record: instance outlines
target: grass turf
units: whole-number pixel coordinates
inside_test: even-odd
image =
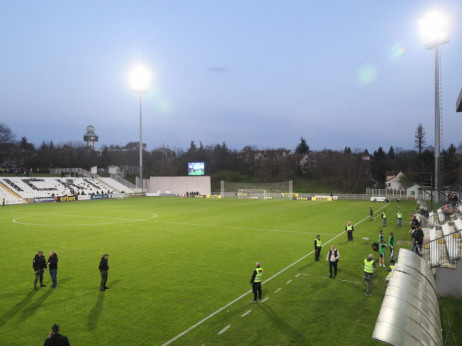
[[[217,313],[173,342],[177,345],[200,345],[204,344],[327,345],[376,344],[371,337],[386,286],[384,280],[387,271],[380,267],[374,278],[371,297],[365,297],[365,287],[360,284],[363,259],[372,252],[370,244],[376,241],[381,224],[378,213],[373,223],[368,221],[368,201],[337,201],[333,202],[273,200],[221,200],[158,198],[139,198],[123,200],[94,201],[5,207],[0,209],[0,248],[5,255],[4,282],[0,289],[0,344],[17,345],[42,344],[52,324],[58,323],[73,345],[159,345],[171,340],[212,313]],[[32,259],[38,250],[55,251],[59,256],[58,289],[43,288],[37,292],[33,290]],[[249,280],[256,261],[261,261],[265,279],[275,276],[263,285],[264,303],[250,304],[250,293],[223,310],[217,311],[250,290]],[[387,208],[390,224],[385,230],[386,239],[393,229],[397,240],[409,240],[408,227],[396,228],[394,215],[400,205],[406,222],[416,203],[371,204],[374,209]],[[337,280],[327,279],[329,269],[324,259],[331,244],[335,244],[341,253]],[[100,293],[98,265],[100,258],[106,252],[110,253],[109,290]],[[321,262],[314,264],[313,243],[316,234],[320,234],[324,247],[321,254]],[[348,243],[346,233],[342,233],[348,220],[355,224],[354,243]],[[50,277],[46,271],[44,283],[51,285]],[[366,236],[371,239],[366,246],[361,238]]]

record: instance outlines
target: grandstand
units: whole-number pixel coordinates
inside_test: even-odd
[[[35,198],[47,198],[59,196],[88,195],[110,194],[131,193],[134,191],[111,178],[96,178],[92,177],[70,178],[48,177],[0,177],[0,198],[4,198],[8,201],[20,198],[24,199]]]

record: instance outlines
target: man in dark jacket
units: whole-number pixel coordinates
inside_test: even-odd
[[[250,283],[252,286],[252,290],[254,295],[254,299],[250,302],[257,302],[257,299],[260,300],[262,299],[262,291],[261,286],[262,282],[263,270],[261,266],[260,262],[256,262],[256,269],[253,271]],[[258,297],[257,297],[257,293],[258,293]]]
[[[57,269],[58,258],[57,254],[52,251],[49,254],[48,262],[47,263],[52,282],[51,288],[53,289],[57,287]]]
[[[49,337],[45,340],[44,345],[45,346],[71,346],[67,337],[60,334],[59,333],[60,329],[59,325],[55,324],[54,324],[49,334]]]
[[[422,229],[421,226],[417,226],[417,227],[414,233],[413,232],[413,236],[415,240],[416,249],[416,253],[420,256],[422,256],[422,247],[424,238],[424,234]]]
[[[104,254],[100,262],[99,269],[101,276],[101,278],[100,291],[104,291],[109,288],[106,286],[108,275],[109,266],[108,265],[108,258],[109,254]]]
[[[38,251],[33,260],[33,268],[35,273],[34,288],[36,290],[38,290],[37,285],[37,283],[40,279],[40,287],[45,287],[47,286],[43,284],[43,274],[47,267],[46,261],[44,256],[43,255],[43,251]]]

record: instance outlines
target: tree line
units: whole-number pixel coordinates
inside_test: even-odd
[[[269,182],[291,180],[298,182],[309,181],[321,192],[361,193],[367,187],[385,188],[387,174],[396,174],[401,170],[405,175],[401,182],[404,187],[408,187],[415,183],[423,185],[431,185],[434,171],[434,155],[432,147],[426,145],[425,131],[420,123],[415,132],[415,149],[402,149],[391,146],[387,149],[380,147],[371,153],[366,149],[353,149],[346,147],[342,150],[325,149],[318,151],[311,150],[305,138],[301,137],[293,150],[283,148],[259,150],[255,147],[247,146],[239,150],[229,148],[226,143],[207,145],[191,141],[189,148],[172,150],[163,147],[143,152],[143,176],[180,176],[187,175],[187,162],[205,162],[206,174],[211,176],[214,189],[219,185],[219,180],[250,182]],[[133,168],[128,178],[133,180],[139,163],[139,152],[137,147],[129,149],[115,145],[104,146],[101,150],[95,151],[81,142],[72,142],[56,145],[51,141],[44,141],[37,148],[24,136],[17,140],[8,125],[0,123],[0,164],[5,169],[46,172],[50,168],[60,168],[79,167],[89,170],[93,165],[103,169],[113,165],[124,169]],[[453,144],[442,151],[442,184],[460,190],[462,183],[462,143],[457,147]]]

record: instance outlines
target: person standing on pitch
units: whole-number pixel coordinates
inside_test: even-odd
[[[386,278],[387,284],[390,279],[395,266],[395,262],[394,259],[391,259],[389,268],[387,268],[388,274]]]
[[[256,262],[256,268],[253,272],[250,282],[252,286],[252,292],[253,290],[254,299],[250,302],[257,302],[257,292],[258,294],[258,300],[262,300],[262,291],[261,287],[263,272],[260,262]]]
[[[337,264],[340,256],[339,251],[334,247],[336,246],[332,245],[331,248],[328,253],[326,258],[326,262],[329,262],[329,268],[330,274],[329,278],[332,278],[332,266],[334,269],[334,276],[333,276],[335,279],[337,272]]]
[[[44,342],[44,346],[70,346],[69,339],[65,336],[60,334],[60,329],[59,325],[55,324],[52,327],[48,337]]]
[[[363,263],[364,271],[364,276],[362,280],[362,282],[367,281],[367,283],[366,296],[370,296],[370,288],[372,280],[372,276],[374,272],[376,266],[372,254],[368,254],[370,255],[365,259]]]
[[[49,256],[47,264],[49,269],[50,276],[52,280],[52,283],[51,288],[53,289],[57,287],[57,268],[58,258],[57,254],[52,251],[50,253],[49,251]]]
[[[392,261],[394,258],[394,247],[395,245],[394,234],[395,233],[391,232],[389,238],[389,246],[391,251],[390,258]]]
[[[43,284],[43,274],[47,267],[46,261],[44,256],[43,255],[43,251],[38,251],[33,260],[33,268],[35,273],[34,288],[36,290],[38,290],[37,286],[37,282],[40,281],[40,287],[45,287],[47,286]]]
[[[108,276],[108,272],[109,268],[108,261],[109,254],[105,253],[102,258],[99,265],[99,269],[101,276],[100,291],[104,291],[109,288],[106,285]]]
[[[384,267],[385,267],[385,249],[386,245],[385,240],[382,240],[380,244],[379,242],[379,266]]]
[[[317,235],[314,241],[315,258],[315,262],[318,262],[321,250],[322,245],[321,244],[320,235]]]
[[[374,215],[373,210],[370,206],[369,211],[369,217],[370,221],[373,221],[373,213]]]
[[[383,211],[382,214],[382,226],[385,227],[386,227],[387,223],[387,216],[386,211]]]
[[[347,233],[348,237],[348,241],[353,241],[353,235],[354,227],[352,223],[350,222],[352,221],[348,221],[347,226],[346,224],[345,230]]]
[[[402,210],[399,210],[396,215],[397,219],[397,227],[401,227],[402,225],[402,219],[403,215],[401,211]]]

